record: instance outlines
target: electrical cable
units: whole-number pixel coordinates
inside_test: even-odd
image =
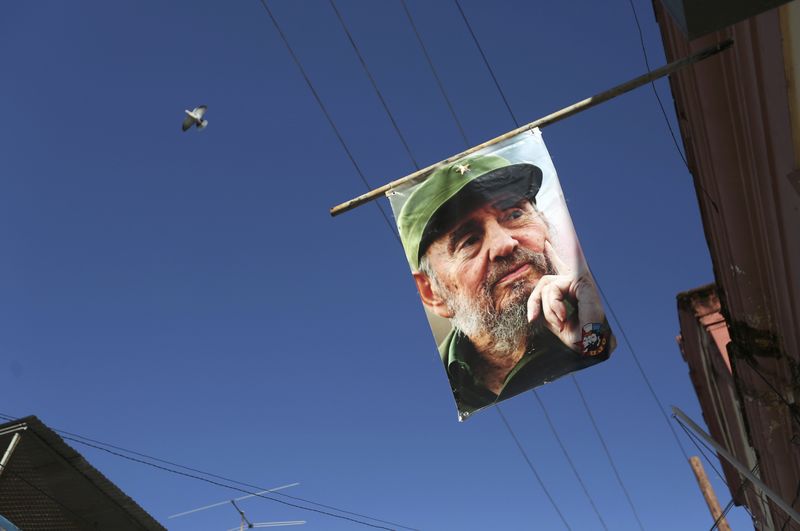
[[[259,0],[261,4],[271,20],[281,39],[286,47],[293,61],[300,71],[307,85],[352,164],[360,178],[368,190],[372,188],[367,180],[365,176],[328,111],[324,103],[312,84],[310,79],[281,28],[276,18],[268,6],[265,0]],[[399,236],[395,231],[394,225],[379,202],[375,203],[390,230],[400,242]]]
[[[655,81],[651,81],[650,84],[668,129],[676,150],[687,169],[692,174],[687,160],[679,145],[676,135],[669,120],[666,112],[655,85]],[[632,0],[628,0],[631,7],[639,35],[639,38],[645,62],[648,74],[651,70],[648,57],[644,42],[643,33],[635,6]],[[703,186],[698,182],[697,184],[709,200],[714,210],[718,213],[719,209],[713,198]]]
[[[597,288],[616,323],[627,346],[633,357],[646,384],[657,404],[684,457],[688,460],[688,456],[685,451],[678,438],[677,434],[669,421],[666,411],[644,371],[634,350],[626,334],[620,321],[617,317],[608,299],[598,283]],[[516,119],[514,114],[503,91],[488,62],[467,19],[465,14],[460,5],[458,0],[454,0],[473,38],[478,46],[482,56],[487,64],[487,68],[492,72],[492,76],[510,115],[518,128],[520,124]]]
[[[610,313],[614,319],[639,371],[645,382],[675,440],[675,441],[684,457],[688,462],[688,456],[679,439],[677,433],[671,423],[662,402],[656,393],[639,360],[637,355],[630,342],[619,319],[616,315],[611,304],[598,282],[597,287]],[[493,71],[489,65],[485,55],[479,44],[476,36],[458,0],[454,0],[468,28],[470,33],[475,41],[498,89],[509,113],[517,126],[519,128],[519,123],[516,119],[512,110]]]
[[[727,481],[721,472],[720,472],[706,453],[703,447],[713,454],[715,451],[707,445],[707,443],[698,437],[687,428],[681,420],[674,416],[673,417],[686,434],[687,436],[714,471],[723,483],[727,485]],[[698,443],[702,444],[702,448]]]
[[[732,498],[725,507],[722,511],[719,517],[715,520],[710,529],[710,531],[717,529],[721,521],[726,517],[728,513],[734,505],[734,499]]]
[[[677,433],[669,420],[665,407],[656,393],[652,384],[647,376],[631,343],[626,334],[621,322],[615,312],[599,283],[596,283],[596,286],[618,328],[623,339],[651,395],[656,402],[659,410],[669,429],[685,460],[688,461],[689,457],[686,451],[680,441]]]
[[[543,480],[537,471],[510,425],[502,411],[500,405],[496,404],[496,409],[507,429],[533,474],[542,488],[548,499],[567,529],[571,530],[571,528],[546,486]]]
[[[175,467],[243,486],[261,491],[268,490],[262,486],[247,483],[243,482],[195,468],[190,467],[129,449],[64,430],[50,427],[50,429],[59,434],[81,439],[92,443],[124,452],[153,461],[163,463]],[[354,512],[302,498],[275,491],[270,494],[276,495],[350,515],[371,520],[411,531],[416,531],[416,529],[393,522]],[[10,421],[17,421],[21,419],[4,413],[0,413],[0,418]]]
[[[329,1],[345,32],[348,39],[351,44],[377,95],[392,124],[414,165],[418,168],[419,166],[412,154],[409,146],[402,133],[375,81],[367,66],[365,61],[358,48],[344,21],[333,0]],[[310,89],[314,95],[323,112],[337,135],[340,141],[365,184],[369,189],[369,185],[347,146],[337,129],[333,121],[305,72],[280,28],[274,16],[269,9],[264,0],[260,0],[262,4],[272,20],[299,69],[300,69]],[[477,47],[509,113],[518,127],[519,123],[511,108],[509,103],[490,64],[458,0],[454,0],[457,7]],[[681,451],[688,460],[688,457],[678,439],[677,435],[669,422],[663,407],[645,373],[629,341],[626,336],[619,320],[611,311],[620,329],[626,342],[647,385],[657,402],[672,432]],[[440,79],[436,73],[429,55],[421,39],[405,2],[402,2],[405,11],[424,53],[429,65],[432,69],[437,83],[445,96],[447,104],[457,123],[459,129],[466,142],[466,136],[448,98],[447,97]],[[504,416],[503,418],[504,422],[517,443],[519,448],[523,451],[523,457],[530,463],[516,437]],[[564,451],[579,481],[588,495],[584,485],[565,449],[562,443],[562,451]],[[383,215],[393,234],[397,235],[391,223],[382,208],[381,210]],[[590,497],[590,502],[595,511],[603,524],[605,526],[594,503]],[[677,142],[669,122],[667,122],[677,149]],[[666,114],[657,92],[655,93],[666,119]],[[622,485],[626,496],[630,503],[630,497],[623,485]],[[551,423],[550,423],[557,440],[560,440]],[[642,525],[634,509],[634,513],[641,528]],[[607,298],[603,294],[606,304],[611,308]],[[593,424],[597,432],[596,423],[592,420]],[[616,470],[617,478],[621,481]],[[683,159],[682,153],[678,150],[679,153]],[[548,497],[553,501],[548,492]],[[587,407],[587,413],[591,414]],[[579,387],[576,379],[575,384]],[[601,440],[604,446],[606,444]],[[648,64],[648,72],[649,70],[649,62]],[[653,90],[655,91],[654,85]]]
[[[586,411],[589,416],[593,428],[599,439],[603,449],[608,459],[616,478],[626,498],[640,529],[644,531],[644,526],[641,520],[631,497],[622,479],[622,478],[598,425],[579,384],[574,374],[571,377]]]
[[[409,9],[408,8],[405,0],[400,1],[415,35],[439,89],[442,94],[454,121],[465,144],[469,147],[470,143],[464,129],[445,90],[442,82],[419,32]]]
[[[748,482],[747,478],[742,477],[741,480],[740,485],[735,493],[720,515],[715,521],[709,531],[714,531],[718,527],[720,522],[729,512],[735,504],[735,498],[743,491],[745,486]],[[751,473],[756,474],[759,468],[759,463],[756,463],[751,470]],[[753,520],[754,518],[752,514],[748,509],[748,512]]]
[[[406,4],[405,0],[401,0],[404,9],[422,50],[439,88],[448,106],[465,143],[469,147],[470,143],[454,110],[443,84],[429,55],[411,14]],[[577,388],[584,406],[591,420],[596,433],[602,444],[617,479],[632,510],[640,529],[645,530],[629,494],[622,480],[618,470],[601,433],[581,391],[580,386],[573,376],[573,381]],[[516,126],[519,127],[519,123],[509,103],[489,61],[459,2],[455,0],[456,5],[475,43],[509,113]],[[551,421],[545,406],[537,394],[536,394],[550,426],[551,430],[561,446],[562,451],[566,457],[596,514],[605,528],[605,524],[594,502],[585,486],[566,449],[562,443]]]
[[[607,297],[605,295],[598,284],[598,288],[609,310],[617,324],[629,350],[631,353],[642,376],[658,406],[684,457],[688,460],[688,456],[680,442],[676,433],[670,422],[663,405],[657,395],[652,385],[646,375],[631,344],[626,335],[620,321],[616,316]],[[488,68],[498,90],[499,91],[508,111],[517,127],[519,127],[519,123],[514,114],[491,67],[464,12],[458,0],[454,0],[459,11]],[[677,148],[677,141],[668,120],[666,121],[672,135]],[[666,114],[656,91],[656,95],[656,96],[666,119]],[[685,163],[687,162],[678,148],[678,151]],[[649,62],[647,64],[648,72],[650,71]],[[712,202],[716,208],[712,198],[708,197]],[[645,60],[647,60],[645,52]]]
[[[658,104],[667,126],[675,148],[684,164],[691,173],[691,169],[688,164],[687,160],[679,146],[677,139],[653,80],[650,83]],[[764,381],[788,408],[794,421],[800,424],[800,419],[794,407],[755,366],[752,361],[748,360],[748,363],[756,374]],[[641,47],[646,67],[649,73],[651,69],[646,49],[644,42],[643,33],[635,6],[633,0],[628,0],[634,17],[638,32]],[[719,213],[719,209],[714,199],[704,187],[698,181],[697,184],[701,190],[707,197],[715,211]]]
[[[748,359],[748,364],[753,370],[770,388],[786,406],[789,410],[790,414],[795,422],[800,424],[800,419],[794,405],[788,402],[784,396],[775,387],[758,369],[752,361]],[[656,89],[654,81],[651,81],[651,86],[678,154],[686,167],[690,170],[687,160],[680,148],[671,124],[668,118],[662,102]],[[649,73],[651,69],[646,49],[644,42],[643,33],[636,9],[633,0],[628,0],[634,17],[638,32],[641,47],[646,67]],[[702,185],[699,182],[698,185],[707,197],[716,211],[719,212],[719,208],[714,200]],[[800,496],[800,489],[797,494]]]
[[[278,25],[277,21],[269,9],[264,0],[259,0],[265,9],[268,13],[272,21],[279,33],[284,43],[287,47],[293,59],[300,70],[305,80],[322,110],[324,114],[328,120],[336,135],[354,166],[362,180],[369,190],[370,186],[365,177],[346,144],[338,129],[335,125],[325,106],[312,85],[309,79],[296,56],[290,46],[285,36]],[[240,489],[212,481],[205,478],[195,476],[178,471],[159,466],[142,460],[132,458],[128,456],[114,452],[106,448],[100,447],[72,437],[65,437],[66,439],[98,449],[123,458],[144,464],[167,471],[177,474],[182,475],[211,483],[217,485],[247,493],[248,494],[253,494],[242,489]],[[471,34],[482,55],[492,77],[499,90],[504,101],[515,122],[517,122],[505,96],[500,88],[499,84],[496,77],[489,64],[482,49],[479,44],[475,35],[465,16],[463,11],[458,1],[459,0],[455,0],[457,6],[462,16]],[[381,95],[374,80],[367,70],[368,75],[370,80],[378,95],[384,108],[389,115],[391,121],[394,127],[401,139],[409,155],[414,162],[415,166],[419,167],[414,159],[409,147],[407,143],[403,137],[398,127],[396,122],[390,112],[387,106],[385,101]],[[577,478],[584,490],[588,495],[586,488],[576,470],[572,461],[566,451],[552,423],[543,403],[535,390],[534,392],[536,397],[543,409],[548,422],[550,424],[551,428],[567,458],[575,473]],[[261,495],[256,496],[264,498],[274,501],[302,509],[308,510],[331,516],[338,518],[342,518],[366,525],[374,527],[378,527],[384,529],[388,529],[377,526],[372,526],[371,524],[352,519],[329,513],[322,511],[318,511],[314,509],[292,504],[279,500]],[[524,451],[510,426],[500,410],[498,405],[498,412],[500,413],[501,417],[509,430],[518,446],[524,455]],[[376,203],[383,216],[387,223],[392,233],[396,236],[398,235],[395,232],[392,224],[388,217],[380,205]],[[345,27],[349,39],[359,57],[359,58],[366,71],[366,65],[363,59],[359,53],[349,33]],[[450,103],[449,99],[447,99],[448,106],[453,114],[458,124],[459,129],[466,140],[466,136],[464,134],[463,129],[457,119]],[[336,13],[337,16],[344,27],[344,23],[339,12],[334,3],[333,0],[330,0],[331,5]],[[590,497],[590,502],[595,510],[602,523],[604,528],[606,527],[605,524],[599,514],[596,507]],[[411,23],[413,27],[413,22],[406,6],[404,0],[401,0]],[[539,479],[538,475],[530,462],[525,455],[526,460],[531,467],[534,472]],[[659,103],[666,120],[666,114],[659,98]],[[564,521],[565,525],[569,528],[560,511],[555,507],[557,511]],[[428,60],[431,67],[433,67],[426,50],[425,52],[426,57]],[[677,149],[677,142],[670,126],[670,133],[673,134],[673,140],[676,144]],[[172,464],[181,468],[193,470],[188,467]],[[360,516],[374,520],[381,521],[381,520],[376,519],[362,515],[358,515]],[[215,476],[211,474],[200,471],[197,471],[210,476],[219,477],[221,476]],[[309,502],[306,500],[302,500],[316,505],[324,506],[322,504],[318,504],[314,502]],[[438,84],[439,82],[441,88],[441,82],[437,76],[435,76]],[[415,26],[414,30],[417,35],[418,39],[420,38]],[[546,493],[552,502],[554,503],[548,492],[545,490]],[[293,498],[295,497],[286,495],[279,493],[274,493]],[[91,439],[80,436],[76,436],[87,440],[91,440]],[[330,507],[333,509],[343,512],[347,512],[342,510]],[[653,85],[653,89],[655,93],[658,99],[658,95],[655,91],[655,87]],[[678,151],[682,158],[684,157],[678,148]],[[420,39],[420,44],[422,45],[424,51],[424,46]],[[125,450],[129,452],[136,454],[136,452]],[[398,525],[396,524],[392,524],[389,522],[383,522],[393,525]],[[156,460],[163,461],[156,458],[150,458]],[[403,526],[398,526],[407,529],[412,529],[410,528],[406,528]],[[605,443],[601,440],[602,443],[605,448]],[[592,417],[592,421],[594,425],[594,420]],[[579,384],[575,381],[576,386]],[[109,445],[107,446],[114,447],[113,445]],[[229,481],[234,482],[233,480],[225,480]],[[641,27],[640,29],[640,37],[641,35]],[[618,478],[621,483],[621,480],[618,476]],[[542,484],[543,489],[545,484]],[[626,492],[626,496],[628,496],[627,491]],[[349,513],[352,514],[358,514],[356,513]],[[648,66],[648,72],[649,70],[649,64]],[[669,124],[668,120],[667,122],[668,126]],[[589,413],[591,417],[591,412],[589,412]],[[61,433],[67,433],[66,431]],[[137,455],[143,455],[142,453]],[[684,163],[686,162],[684,158]],[[617,320],[617,321],[619,325],[619,321]],[[582,399],[584,397],[581,395]],[[638,18],[637,23],[638,25]],[[637,520],[638,522],[638,515]],[[635,16],[635,10],[634,13]],[[630,349],[630,343],[629,346]],[[640,368],[641,371],[641,365]],[[587,410],[588,413],[588,407]],[[610,460],[610,454],[609,457]],[[615,471],[616,474],[616,468]],[[641,527],[641,521],[640,524]]]
[[[62,435],[62,438],[90,447],[100,450],[124,459],[142,464],[164,471],[205,482],[214,485],[230,489],[249,495],[273,501],[288,506],[302,510],[309,511],[335,518],[349,521],[373,528],[384,529],[388,531],[392,531],[392,528],[377,525],[364,521],[304,506],[243,489],[235,486],[226,484],[196,475],[184,472],[123,454],[98,445],[92,444],[77,438]]]
[[[783,395],[760,371],[756,366],[753,360],[748,359],[747,363],[754,372],[759,376],[784,404],[788,409],[794,421],[800,425],[800,420],[796,411],[796,405],[789,402]]]
[[[675,133],[669,120],[659,94],[658,93],[654,81],[651,81],[650,84],[659,107],[663,116],[676,150],[684,164],[688,169],[688,162],[680,147]],[[650,72],[651,68],[645,46],[644,42],[643,33],[635,6],[632,0],[628,0],[633,14],[638,31],[641,46],[647,71]]]
[[[767,503],[772,503],[763,493],[759,491],[753,483],[743,478],[742,479],[742,484],[740,485],[740,489],[745,490],[749,487],[755,497],[762,501],[763,504],[766,497]],[[749,515],[756,529],[759,529],[759,524],[762,524],[762,520],[756,517],[749,506],[745,504],[741,505],[741,506]],[[754,466],[754,470],[758,470],[758,463]]]
[[[362,55],[334,1],[335,0],[328,0],[344,31],[359,61],[382,105],[394,129],[397,134],[414,166],[419,170],[419,165],[416,160],[409,145],[401,131],[383,96]]]
[[[329,1],[346,34],[348,39],[351,44],[377,95],[393,126],[411,159],[415,166],[419,167],[411,152],[410,148],[401,131],[389,108],[366,64],[366,63],[357,46],[333,0]],[[280,34],[291,55],[298,67],[301,71],[308,85],[318,102],[329,122],[334,129],[340,141],[365,184],[369,189],[369,185],[351,154],[339,132],[321,100],[301,65],[280,28],[274,16],[269,9],[264,0],[260,0],[262,4],[272,20]],[[516,118],[493,70],[478,40],[476,35],[469,22],[458,0],[454,0],[459,11],[483,59],[508,111],[517,126],[519,126],[519,122]],[[618,319],[614,316],[614,317],[623,334],[629,349],[634,356],[636,363],[650,390],[659,405],[662,412],[666,417],[663,407],[655,392],[646,376],[630,343],[624,333]],[[434,73],[437,83],[440,87],[443,93],[445,94],[441,81],[433,68],[433,65],[421,39],[408,9],[403,1],[403,6],[405,11],[421,45],[426,58]],[[523,455],[530,464],[530,462],[518,442],[516,436],[504,416],[503,419],[505,423],[517,443],[519,448],[523,451]],[[450,99],[446,97],[446,101],[452,113],[465,140],[467,136],[463,133],[463,129],[458,121],[450,103]],[[677,435],[669,422],[667,417],[667,422],[684,456],[688,458],[685,453],[685,451],[677,438]],[[586,493],[586,490],[584,485],[572,463],[571,459],[567,458]],[[394,235],[397,236],[393,227],[382,209],[380,209]],[[676,144],[677,148],[677,142],[670,125],[670,131],[673,136],[673,140]],[[666,119],[666,114],[661,103],[659,97],[659,103]],[[590,502],[597,513],[595,504],[590,497]],[[630,500],[627,490],[623,486],[626,496]],[[562,443],[562,449],[568,457],[568,454]],[[607,305],[610,307],[607,298],[603,295]],[[560,441],[557,434],[550,423],[556,437]],[[641,527],[641,522],[636,514],[637,521]],[[600,517],[601,523],[604,524],[601,517]],[[682,157],[683,159],[682,153],[678,150]],[[656,91],[656,96],[658,99],[658,95]],[[551,499],[548,492],[548,497]],[[648,65],[648,72],[649,70],[649,63]],[[574,382],[578,385],[577,381]],[[539,398],[537,394],[537,399]],[[600,516],[598,512],[598,517]]]
[[[513,121],[518,128],[520,126],[519,122],[514,114],[508,101],[491,66],[475,33],[458,0],[454,0],[456,6],[482,58],[484,63],[487,68],[494,83]]]
[[[414,166],[419,167],[401,131],[382,94],[361,53],[359,48],[335,4],[334,0],[329,0],[332,7],[355,53],[373,88],[382,104],[391,123],[404,146]],[[556,431],[554,425],[550,422],[550,428],[558,442],[590,503],[604,528],[607,528],[598,510],[567,451]],[[550,500],[555,506],[560,515],[561,513],[530,461],[507,420],[503,417],[505,424],[515,441],[523,456]],[[547,414],[544,404],[540,402],[546,416]],[[409,13],[406,9],[409,20],[413,23]],[[433,64],[429,60],[429,65],[433,69]],[[417,33],[420,44],[422,44],[421,39]],[[463,139],[468,142],[465,134]],[[439,89],[444,90],[442,84]],[[547,418],[549,423],[549,414]]]
[[[317,93],[285,36],[274,16],[264,0],[260,0],[261,4],[267,12],[280,35],[295,63],[301,71],[305,80],[311,91],[336,134],[360,176],[365,185],[370,188],[369,184],[360,169],[326,109],[321,99]],[[510,426],[503,416],[503,420],[526,460],[542,486],[551,502],[569,530],[569,526],[544,485],[518,441]],[[362,67],[366,70],[375,90],[379,93],[379,91],[373,77],[369,73],[366,64],[358,51],[357,46],[349,33],[343,20],[338,14],[338,11],[331,0],[331,4],[335,11],[353,47],[361,61]],[[407,145],[395,121],[392,117],[383,97],[379,95],[379,97],[391,119],[396,131],[403,141],[404,145]],[[393,234],[400,240],[384,211],[380,209]],[[418,165],[409,151],[412,160],[417,167]]]
[[[712,468],[723,483],[727,486],[727,481],[721,472],[717,469],[712,460],[703,449],[703,447],[709,452],[713,454],[716,453],[705,441],[701,439],[684,425],[675,415],[674,418],[684,431],[693,443],[695,447],[699,450],[705,460]],[[744,507],[753,520],[755,520],[755,516],[746,505]],[[749,483],[743,477],[742,479],[743,483],[739,484],[741,488]],[[751,485],[751,486],[758,497],[763,497],[755,490],[755,486]],[[757,462],[753,469],[755,470],[758,466]],[[698,446],[698,443],[703,446]]]
[[[723,483],[727,486],[727,481],[723,475],[714,464],[712,459],[707,455],[703,447],[711,453],[715,453],[715,451],[705,442],[687,428],[682,421],[675,416],[672,416],[683,430],[691,441],[701,454],[705,460],[714,471]],[[751,518],[755,520],[755,518],[751,511],[745,506],[744,506]],[[743,482],[740,485],[740,489],[744,487],[747,483],[745,478],[741,478]],[[758,467],[758,463],[755,464],[754,470]],[[718,525],[718,521],[715,525]]]
[[[677,435],[666,414],[664,407],[646,375],[631,344],[628,340],[621,323],[614,313],[610,303],[598,284],[598,289],[623,336],[628,347],[652,395],[655,399],[664,418],[677,444],[684,456],[688,461],[688,456],[680,442]],[[484,61],[486,67],[492,78],[504,104],[516,127],[520,125],[499,82],[467,17],[458,0],[454,0],[464,22]],[[599,437],[614,470],[618,480],[629,503],[640,528],[644,528],[628,492],[623,483],[599,429],[581,391],[579,383],[572,377],[578,390],[585,408],[591,419],[596,432]]]
[[[295,64],[300,71],[307,85],[347,155],[367,189],[372,189],[348,146],[319,95],[313,85],[275,17],[265,0],[259,1],[271,20]],[[71,437],[64,437],[76,442],[102,450],[117,456],[181,475],[197,479],[228,488],[251,494],[251,492],[204,478],[164,467],[138,459]],[[261,495],[256,496],[285,504],[338,518],[342,518],[365,525],[387,529],[354,519],[298,505]],[[392,223],[380,204],[376,204],[393,235],[400,241]]]
[[[654,81],[650,81],[651,86],[678,154],[686,167],[691,172],[687,160],[679,146],[673,129],[656,88]],[[762,373],[757,369],[752,361],[748,359],[748,363],[753,370],[772,390],[788,408],[791,416],[796,423],[800,424],[800,418],[797,413],[793,404],[789,403],[786,399]],[[635,6],[633,0],[628,0],[633,14],[638,31],[640,43],[646,67],[649,73],[651,69],[646,49],[644,42],[643,33]],[[715,211],[719,212],[718,206],[707,190],[698,182],[697,184],[709,200]],[[797,494],[800,496],[800,489]]]
[[[539,404],[544,414],[546,420],[569,465],[596,515],[604,529],[609,530],[578,471],[557,431],[553,422],[537,390],[533,388],[532,392]]]

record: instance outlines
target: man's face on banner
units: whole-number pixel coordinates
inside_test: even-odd
[[[548,228],[544,219],[527,198],[510,196],[502,199],[489,201],[473,211],[430,245],[423,258],[417,280],[423,300],[438,315],[452,320],[453,324],[475,342],[492,344],[494,351],[514,352],[527,336],[526,302],[541,276],[554,273],[546,248],[549,237]]]
[[[422,180],[388,193],[396,218],[399,235],[443,363],[461,420],[483,408],[607,359],[615,344],[596,289],[577,242],[551,161],[537,132],[523,132],[496,152],[460,158],[441,164]],[[558,255],[557,247],[568,252],[567,262]],[[550,220],[539,208],[554,216]],[[556,231],[559,245],[552,240]]]

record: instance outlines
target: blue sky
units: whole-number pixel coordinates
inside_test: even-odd
[[[258,1],[105,1],[5,3],[0,21],[0,412],[13,415],[33,414],[59,428],[267,488],[300,481],[285,493],[421,529],[560,529],[561,523],[495,411],[485,411],[461,425],[401,248],[373,204],[332,219],[327,209],[366,190]],[[675,337],[678,333],[675,294],[714,281],[690,174],[678,156],[650,87],[646,87],[543,130],[586,257],[662,401],[702,419]],[[642,73],[645,66],[629,2],[464,2],[464,7],[517,117],[527,122]],[[711,527],[711,519],[692,475],[623,342],[609,361],[577,375],[647,530]],[[269,3],[370,184],[377,186],[414,170],[327,1]],[[419,164],[432,164],[465,148],[398,1],[338,0],[338,6]],[[409,0],[409,6],[471,143],[480,143],[514,127],[453,2]],[[228,529],[239,523],[230,506],[169,520],[169,515],[243,494],[173,475],[74,444],[93,464],[171,530]],[[564,378],[539,392],[609,528],[633,530],[637,526],[572,384]],[[531,393],[504,404],[504,412],[571,527],[600,528]],[[241,504],[252,521],[307,519],[307,529],[359,529],[363,526],[253,498]],[[663,51],[650,2],[636,1],[652,65],[664,64]],[[208,130],[180,132],[185,107],[208,104]],[[673,106],[666,81],[656,84],[674,125]],[[723,505],[730,499],[727,489],[706,467]],[[737,508],[730,523],[747,527],[750,520]]]

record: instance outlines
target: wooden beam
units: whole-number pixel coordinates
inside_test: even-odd
[[[733,43],[733,39],[728,39],[682,59],[673,62],[595,95],[568,106],[548,115],[448,158],[370,191],[355,198],[335,206],[330,209],[331,216],[335,216],[374,200],[396,187],[414,181],[422,181],[438,166],[449,163],[507,139],[527,130],[552,124],[621,95],[641,86],[672,73],[680,69],[712,56],[730,47]]]

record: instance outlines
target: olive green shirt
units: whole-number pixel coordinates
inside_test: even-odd
[[[608,358],[608,354],[590,357],[581,355],[566,347],[557,337],[547,330],[543,330],[533,341],[521,359],[510,371],[499,394],[495,394],[480,383],[479,375],[475,375],[468,361],[480,355],[471,342],[461,331],[453,329],[438,348],[447,373],[458,409],[460,419],[463,420],[476,410],[511,397],[554,380],[566,374],[595,364]]]

